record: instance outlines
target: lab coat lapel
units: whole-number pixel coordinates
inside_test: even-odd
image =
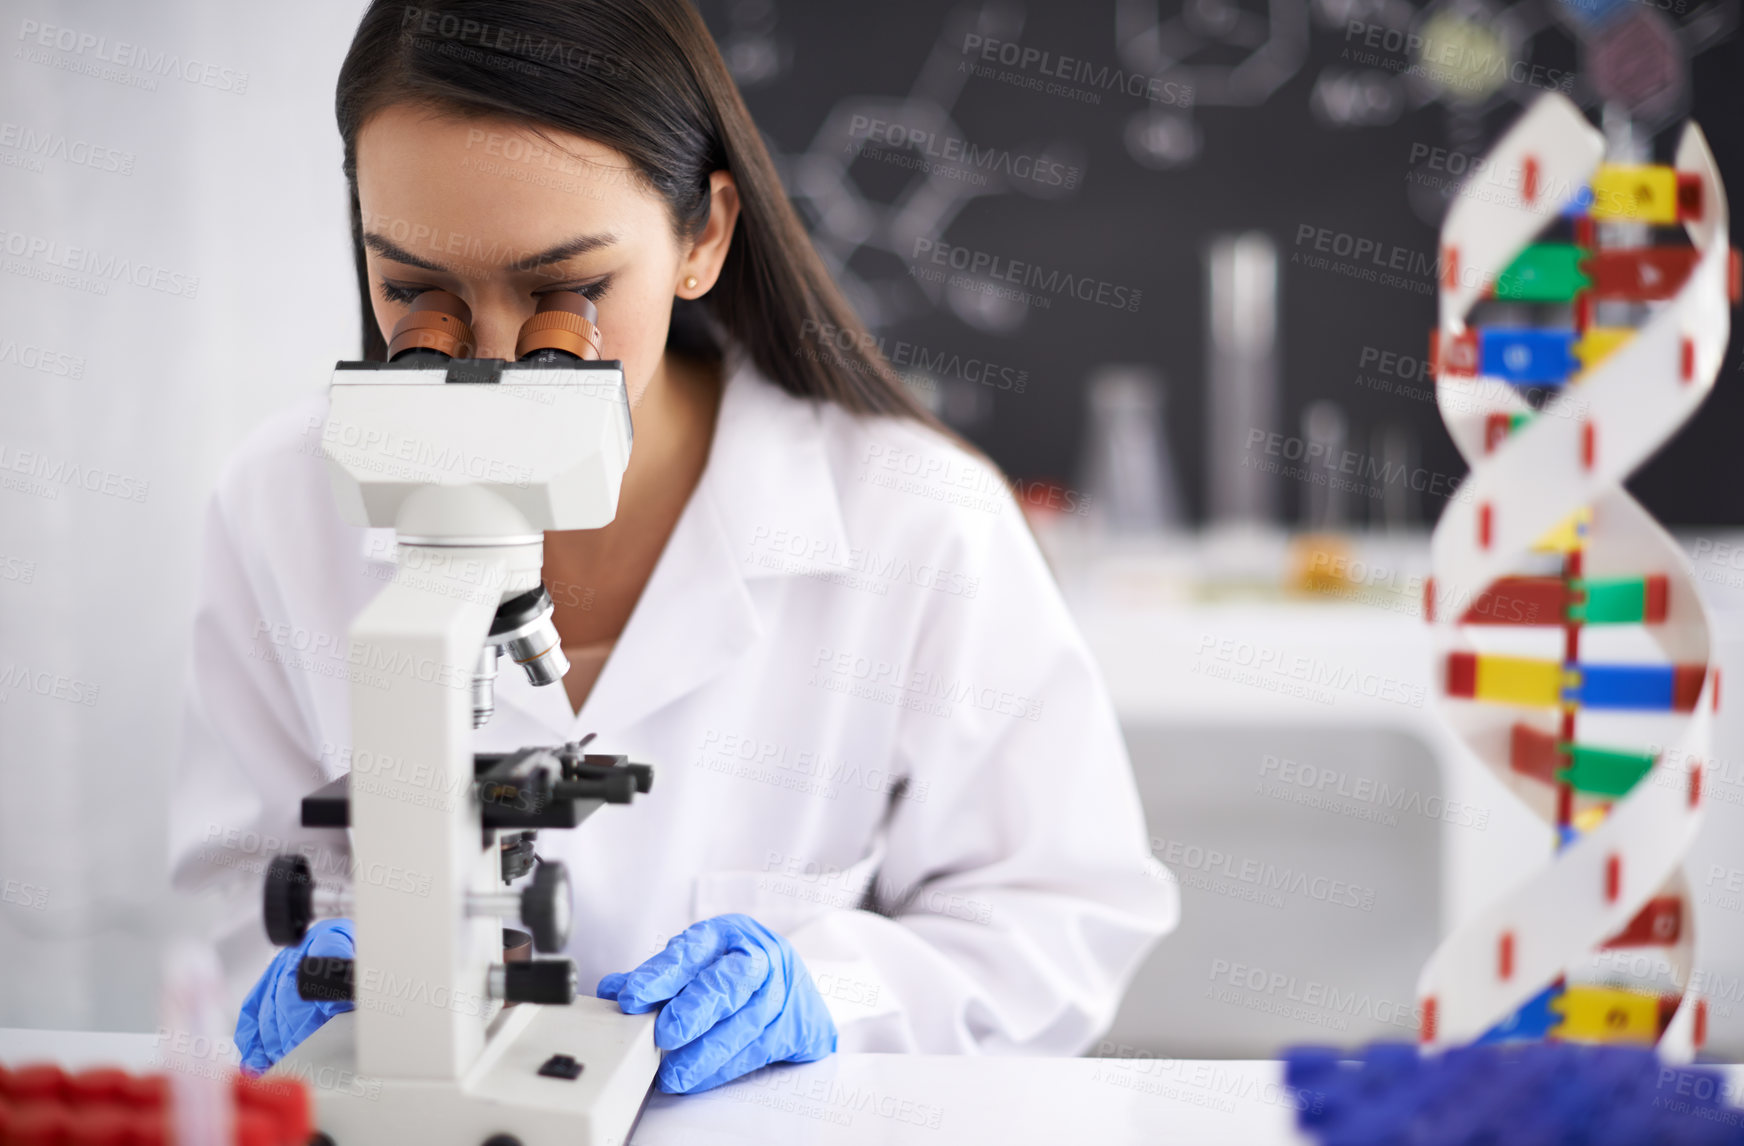
[[[619,639],[578,716],[571,713],[561,687],[533,688],[518,673],[506,689],[507,671],[499,681],[499,704],[512,704],[562,738],[626,728],[712,680],[737,660],[764,634],[747,581],[772,574],[769,568],[753,560],[757,531],[788,529],[797,535],[828,540],[834,552],[845,552],[844,529],[815,408],[810,402],[794,400],[760,378],[736,352],[730,358],[709,461]]]
[[[730,546],[708,490],[701,483],[687,504],[624,630],[574,723],[576,732],[625,728],[712,679],[746,651],[762,633],[750,594],[731,557]]]

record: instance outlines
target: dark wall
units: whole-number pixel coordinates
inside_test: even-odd
[[[1199,89],[1192,101],[1104,91],[1096,104],[968,74],[964,36],[974,30],[1098,68],[1121,66],[1116,17],[1152,7],[1113,0],[1050,0],[951,7],[933,0],[702,0],[701,5],[825,254],[848,252],[841,276],[885,341],[993,361],[1027,375],[1022,392],[946,377],[945,415],[1017,478],[1078,482],[1086,378],[1099,363],[1153,363],[1165,379],[1167,441],[1190,515],[1203,514],[1205,240],[1215,233],[1259,228],[1275,239],[1281,260],[1283,431],[1296,432],[1304,405],[1325,398],[1343,408],[1358,448],[1383,426],[1407,430],[1424,469],[1454,477],[1465,469],[1442,428],[1425,378],[1397,377],[1390,392],[1376,390],[1364,349],[1421,358],[1433,319],[1437,196],[1407,177],[1441,178],[1424,154],[1443,147],[1478,155],[1537,90],[1574,75],[1573,95],[1590,99],[1585,70],[1592,58],[1554,0],[1527,0],[1507,10],[1525,82],[1508,82],[1477,107],[1432,98],[1404,76],[1408,53],[1365,48],[1368,27],[1422,18],[1411,5],[1342,0],[1161,4],[1172,37],[1205,72],[1162,70],[1151,74]],[[1141,293],[1136,310],[1057,296],[1048,309],[1024,308],[1019,325],[967,320],[941,299],[928,299],[910,276],[914,252],[854,245],[855,226],[900,230],[879,213],[925,177],[899,164],[900,149],[855,159],[848,175],[865,208],[831,190],[826,159],[861,143],[850,130],[825,128],[832,113],[865,113],[917,91],[947,94],[951,133],[977,147],[1048,158],[1080,169],[1075,186],[1001,186],[959,203],[931,239],[1088,278]],[[1720,383],[1699,416],[1633,483],[1653,511],[1670,523],[1744,523],[1744,491],[1729,464],[1744,417],[1739,340],[1734,339]],[[1685,100],[1661,119],[1691,111],[1702,124],[1735,196],[1744,193],[1744,87],[1734,2],[1665,13],[1691,69]],[[1407,287],[1382,285],[1292,263],[1303,227],[1327,229],[1421,256]],[[1246,82],[1227,68],[1306,40],[1300,63],[1278,67],[1278,87],[1245,107],[1217,103],[1217,84]],[[1185,163],[1137,159],[1127,137],[1144,113],[1160,116],[1163,131],[1197,132],[1197,155]],[[1336,126],[1323,109],[1355,90],[1370,124]],[[1427,495],[1413,509],[1432,521],[1440,503]],[[1282,494],[1286,514],[1298,510],[1293,489]]]

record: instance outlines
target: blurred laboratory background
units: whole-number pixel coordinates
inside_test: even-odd
[[[1290,1043],[1412,1037],[1417,973],[1443,933],[1548,853],[1546,832],[1439,718],[1421,602],[1430,530],[1467,469],[1442,425],[1427,359],[1437,297],[1437,228],[1455,196],[1482,190],[1484,153],[1533,97],[1557,89],[1589,111],[1617,154],[1664,163],[1686,117],[1700,121],[1733,194],[1744,188],[1744,61],[1735,0],[732,0],[698,0],[820,251],[898,370],[928,405],[1006,470],[1120,707],[1156,855],[1181,882],[1183,924],[1142,969],[1108,1039],[1127,1048],[1186,1057],[1266,1057]],[[316,388],[361,345],[331,89],[361,5],[31,3],[10,15],[173,49],[247,73],[245,92],[171,81],[149,91],[25,61],[0,69],[6,118],[125,153],[125,171],[38,158],[0,138],[0,229],[109,251],[198,281],[179,297],[122,284],[95,298],[0,275],[0,451],[34,451],[119,472],[149,490],[142,498],[0,493],[0,663],[38,666],[90,683],[100,702],[86,707],[16,689],[0,700],[0,877],[44,891],[33,904],[0,903],[0,1025],[150,1029],[160,946],[180,918],[167,890],[161,814],[177,735],[203,502],[228,452],[261,418]],[[1744,416],[1737,338],[1710,401],[1630,487],[1678,536],[1713,611],[1716,661],[1744,681],[1744,488],[1729,464]],[[1698,948],[1716,1054],[1744,1057],[1744,905],[1724,891],[1744,862],[1744,705],[1719,713],[1708,821],[1689,868],[1700,907]],[[1354,455],[1367,478],[1339,482],[1287,462]],[[67,370],[30,366],[4,348],[47,346]],[[1263,969],[1267,990],[1230,989],[1234,966]],[[1257,868],[1285,874],[1266,891],[1232,874]]]

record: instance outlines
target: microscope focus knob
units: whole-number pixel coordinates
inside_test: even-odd
[[[549,954],[562,951],[567,945],[571,930],[572,914],[572,890],[566,868],[559,862],[542,860],[537,864],[531,883],[521,892],[521,920],[532,933],[535,947],[539,952]]]
[[[273,858],[267,870],[264,888],[264,920],[269,939],[278,946],[291,946],[301,941],[315,917],[313,902],[314,881],[309,863],[303,855],[281,854]]]

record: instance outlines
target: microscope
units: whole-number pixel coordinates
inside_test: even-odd
[[[349,886],[315,881],[305,856],[278,855],[267,871],[264,911],[268,936],[281,947],[298,943],[317,918],[347,916],[355,922],[356,958],[304,958],[297,987],[304,999],[351,999],[356,1009],[333,1017],[270,1072],[311,1082],[320,1133],[337,1146],[464,1143],[485,1146],[623,1146],[660,1064],[651,1014],[633,1015],[577,989],[576,968],[565,956],[573,904],[566,869],[534,852],[538,830],[576,827],[604,804],[626,804],[652,787],[650,767],[586,751],[587,742],[475,754],[471,732],[491,718],[499,657],[507,654],[536,686],[557,683],[568,669],[541,577],[543,531],[602,527],[613,519],[633,438],[622,363],[600,360],[596,310],[577,292],[548,293],[520,331],[514,361],[476,358],[467,304],[450,293],[427,290],[395,328],[385,363],[338,362],[322,442],[335,495],[350,524],[396,528],[399,568],[350,626],[351,654],[374,670],[351,683],[353,771],[302,800],[303,825],[349,829],[354,863]],[[503,919],[518,919],[527,931],[504,929]]]

